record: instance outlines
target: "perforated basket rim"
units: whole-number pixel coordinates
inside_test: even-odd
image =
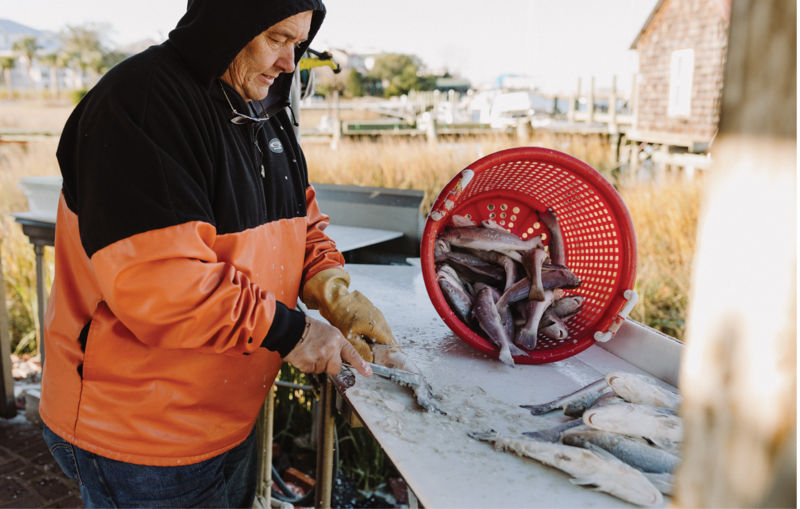
[[[603,314],[592,327],[581,332],[576,342],[552,349],[528,352],[532,358],[515,357],[515,362],[526,364],[541,364],[559,361],[573,356],[587,349],[595,343],[593,336],[595,331],[606,332],[627,302],[624,296],[625,290],[632,289],[636,279],[637,259],[636,235],[630,213],[615,188],[598,172],[583,161],[557,150],[535,147],[520,147],[495,152],[476,161],[465,168],[473,171],[476,177],[482,172],[506,163],[528,160],[549,164],[565,170],[590,185],[600,196],[617,221],[620,232],[620,262],[618,291],[610,298]],[[491,357],[499,357],[498,349],[473,331],[457,318],[445,300],[436,279],[433,256],[436,237],[449,222],[450,212],[447,216],[436,221],[429,214],[423,231],[421,247],[421,261],[423,277],[427,292],[436,311],[454,333],[464,342]],[[442,190],[432,206],[431,211],[444,210],[445,201],[461,180],[463,170],[452,178]]]

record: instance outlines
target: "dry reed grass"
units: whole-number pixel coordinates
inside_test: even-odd
[[[639,253],[636,290],[641,298],[631,314],[632,318],[679,339],[684,336],[696,235],[702,189],[702,183],[699,179],[690,182],[674,179],[668,179],[658,184],[644,184],[621,186],[619,191],[631,214],[637,236],[637,245]]]
[[[21,351],[34,352],[39,329],[37,308],[35,254],[32,246],[20,227],[9,214],[27,210],[27,200],[18,185],[20,178],[32,175],[58,175],[59,171],[55,155],[58,140],[44,140],[31,143],[27,145],[5,144],[0,145],[0,255],[4,274],[6,302],[8,310],[12,349]],[[52,249],[45,249],[46,272],[48,276],[46,283],[48,291],[52,280],[54,264]]]

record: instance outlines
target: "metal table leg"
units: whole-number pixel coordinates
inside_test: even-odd
[[[315,508],[329,509],[331,505],[332,484],[333,480],[334,438],[335,414],[335,389],[332,382],[328,376],[323,376],[321,396],[319,404],[321,422],[317,444],[317,465],[316,470],[317,474],[315,496]]]
[[[38,315],[40,334],[38,348],[40,355],[42,370],[44,370],[45,360],[44,333],[45,314],[47,306],[47,298],[45,288],[44,251],[44,245],[37,243],[34,246],[36,258],[37,288],[38,310]]]

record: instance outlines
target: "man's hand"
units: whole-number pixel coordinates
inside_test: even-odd
[[[315,275],[308,280],[303,289],[303,300],[310,309],[319,309],[321,315],[342,332],[360,355],[369,363],[374,360],[368,343],[375,343],[387,345],[397,345],[390,328],[381,312],[367,298],[357,291],[349,292],[350,275],[342,269],[327,269]]]
[[[326,373],[335,376],[341,372],[343,358],[345,360],[364,376],[371,376],[372,370],[357,352],[355,348],[347,341],[338,329],[327,324],[307,316],[306,321],[310,326],[303,338],[287,356],[285,360],[304,373]]]

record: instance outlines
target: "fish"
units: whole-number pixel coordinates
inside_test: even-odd
[[[578,312],[578,311],[582,306],[585,300],[585,297],[578,295],[571,295],[562,298],[555,301],[551,307],[551,309],[555,315],[563,319],[569,318]]]
[[[542,249],[535,249],[524,253],[522,258],[524,267],[531,282],[528,299],[540,302],[544,300],[544,290],[542,282],[542,265],[548,254]]]
[[[451,249],[449,243],[441,239],[437,239],[434,245],[434,257],[439,256],[445,253],[450,252]]]
[[[602,378],[590,384],[581,388],[574,392],[556,399],[550,402],[538,405],[520,405],[521,408],[528,409],[533,416],[542,415],[558,408],[562,408],[571,401],[579,398],[586,394],[597,392],[604,390],[608,385],[605,379]]]
[[[633,437],[641,437],[669,452],[678,451],[679,445],[683,438],[683,423],[681,418],[676,416],[671,411],[662,408],[642,405],[637,405],[625,402],[619,402],[587,410],[583,415],[584,422],[589,426],[596,429]]]
[[[630,403],[665,408],[675,411],[677,411],[682,401],[682,397],[658,386],[654,381],[645,376],[625,372],[615,371],[607,374],[605,378],[617,395]]]
[[[448,262],[458,272],[463,275],[468,279],[480,282],[493,284],[499,282],[504,281],[505,275],[504,270],[493,264],[486,262],[475,256],[467,253],[448,252],[435,257],[433,261],[437,263]]]
[[[532,350],[536,347],[538,336],[540,321],[545,311],[552,303],[555,298],[555,293],[561,290],[544,290],[544,301],[529,301],[526,305],[526,324],[518,330],[515,344],[527,350]]]
[[[679,458],[663,450],[650,446],[645,440],[627,437],[619,434],[592,429],[567,433],[562,438],[562,443],[573,446],[588,448],[589,443],[606,451],[625,463],[645,473],[669,474],[675,470],[680,462]]]
[[[488,220],[483,220],[481,223],[482,227],[490,229],[494,229],[500,231],[506,232],[507,230],[491,219],[486,219]]]
[[[563,320],[552,311],[552,304],[545,312],[539,325],[539,332],[549,338],[560,340],[566,339],[569,334],[569,330]]]
[[[516,265],[513,260],[506,255],[495,251],[473,251],[473,254],[481,260],[502,266],[506,275],[506,283],[503,291],[507,290],[512,285],[516,282],[518,273]]]
[[[573,273],[567,269],[548,270],[547,266],[543,265],[542,276],[542,285],[544,290],[552,290],[557,288],[572,289],[579,287],[582,281]],[[509,305],[527,298],[530,293],[531,282],[529,278],[525,277],[508,288],[503,294],[498,302],[498,308],[505,312]]]
[[[487,251],[495,250],[520,251],[527,251],[534,248],[543,246],[540,237],[535,237],[528,240],[523,240],[515,235],[502,230],[498,230],[490,228],[474,227],[461,227],[447,230],[440,234],[439,238],[441,238],[454,246]]]
[[[373,363],[386,367],[394,369],[398,369],[422,375],[421,371],[411,359],[396,345],[387,345],[372,343],[369,345],[373,355]],[[432,389],[423,376],[422,378],[423,382],[419,386],[413,387],[413,392],[418,403],[426,410],[433,413],[438,413],[445,416],[447,414],[436,406]]]
[[[469,324],[472,322],[471,314],[474,304],[474,298],[467,292],[459,279],[451,267],[444,265],[437,273],[437,278],[442,293],[452,309],[462,322]],[[445,268],[450,270],[444,270]]]
[[[555,443],[559,441],[563,433],[568,430],[583,425],[582,419],[578,418],[579,419],[574,419],[558,425],[544,430],[533,432],[523,432],[522,434],[525,436],[535,440]]]
[[[673,495],[675,490],[675,475],[664,473],[660,474],[648,473],[644,473],[645,477],[664,495]]]
[[[663,504],[663,496],[650,482],[643,473],[609,455],[600,455],[593,451],[561,444],[499,436],[498,432],[491,431],[469,434],[472,438],[493,443],[495,450],[513,452],[518,455],[534,459],[544,464],[562,470],[574,478],[570,481],[579,485],[594,485],[599,490],[636,505],[651,507]]]
[[[469,219],[464,216],[458,215],[453,215],[451,220],[453,225],[456,227],[475,226],[476,222]]]
[[[542,222],[550,231],[549,254],[554,264],[559,265],[566,266],[566,256],[563,237],[558,219],[552,208],[548,208],[543,212],[539,212],[539,217]]]
[[[589,392],[567,402],[562,406],[564,415],[575,418],[581,417],[587,409],[591,408],[594,404],[604,393],[600,392]]]
[[[513,356],[528,356],[528,354],[519,349],[512,343],[513,327],[513,321],[509,331],[508,318],[502,319],[498,313],[495,302],[500,293],[488,285],[483,285],[478,292],[475,303],[474,312],[480,326],[486,333],[490,340],[500,348],[500,361],[509,366],[515,366]]]
[[[569,329],[557,323],[553,323],[545,327],[540,327],[538,332],[548,338],[558,340],[562,340],[566,339],[569,335]]]

